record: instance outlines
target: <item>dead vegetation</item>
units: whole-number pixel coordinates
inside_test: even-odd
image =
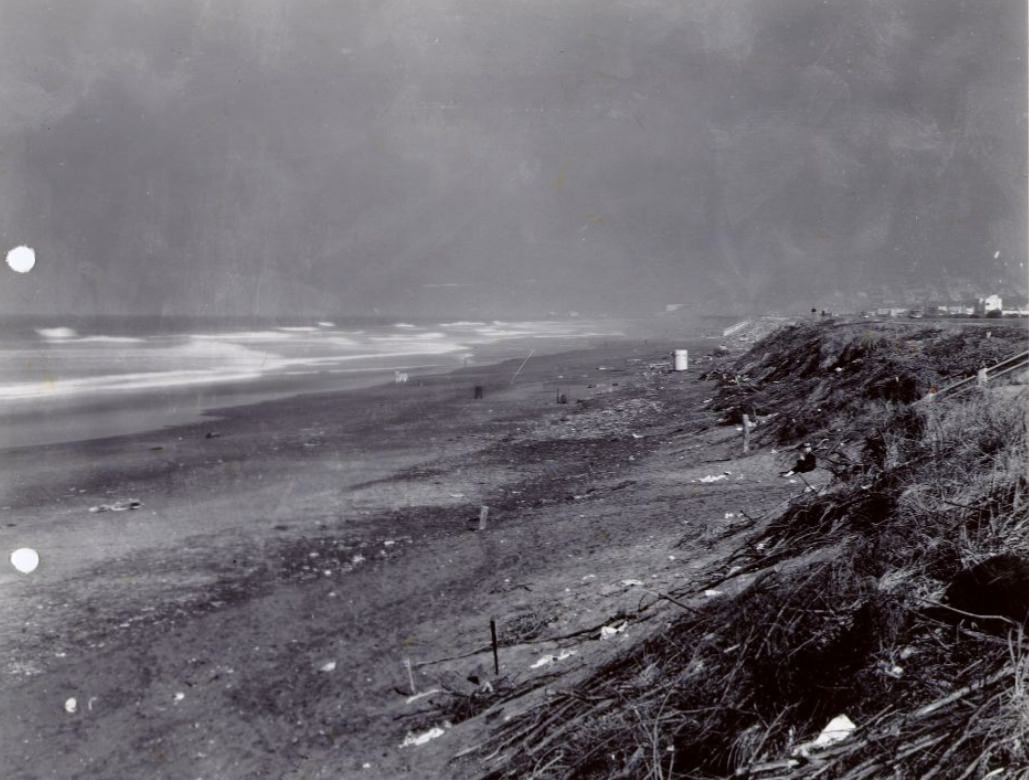
[[[727,411],[742,398],[762,398],[783,414],[772,430],[782,440],[820,430],[832,435],[845,467],[827,490],[806,492],[777,515],[756,519],[738,551],[707,581],[671,594],[686,607],[668,629],[598,671],[587,682],[502,725],[480,754],[486,777],[772,778],[1013,777],[1029,770],[1029,643],[1024,634],[1029,582],[1015,581],[1015,607],[986,615],[970,611],[955,590],[971,566],[997,557],[1029,558],[1026,396],[982,390],[964,398],[909,406],[931,383],[943,380],[942,361],[957,374],[1020,348],[995,334],[920,332],[884,347],[887,336],[804,326],[776,333],[735,364],[745,381],[727,372],[719,402]],[[812,743],[829,720],[843,713],[858,725],[846,739],[824,744]],[[704,590],[743,576],[748,584],[736,597],[699,598]]]
[[[720,379],[721,387],[712,407],[725,413],[726,422],[737,423],[748,408],[764,420],[755,433],[758,440],[786,443],[803,438],[833,437],[843,431],[864,427],[866,415],[878,414],[885,408],[914,401],[952,381],[974,375],[980,369],[1025,349],[1026,335],[1024,327],[1004,325],[995,328],[971,327],[961,330],[911,327],[907,325],[859,322],[834,324],[803,323],[779,329],[740,358],[710,370],[709,377]]]

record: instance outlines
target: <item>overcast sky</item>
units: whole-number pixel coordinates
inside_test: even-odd
[[[0,0],[0,243],[35,247],[37,268],[21,277],[4,268],[0,305],[6,312],[220,314],[497,313],[650,311],[672,301],[712,308],[832,303],[920,282],[954,294],[998,284],[1025,286],[1026,224],[1026,2],[1020,0],[378,0]]]

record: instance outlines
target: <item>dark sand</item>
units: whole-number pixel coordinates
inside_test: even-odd
[[[664,371],[672,344],[625,344],[532,359],[512,385],[518,361],[344,393],[312,395],[229,410],[218,421],[106,440],[5,451],[0,550],[31,546],[43,561],[32,575],[18,575],[4,560],[0,661],[0,749],[6,778],[450,777],[475,775],[478,765],[452,756],[487,737],[489,724],[539,700],[548,687],[564,686],[660,623],[669,605],[654,606],[652,591],[689,590],[731,548],[741,509],[754,516],[802,487],[776,478],[777,458],[765,452],[741,460],[736,430],[717,427],[703,403],[712,388],[698,379],[702,364],[682,374]],[[454,698],[434,695],[408,701],[407,658],[419,693],[446,686],[471,693],[468,675],[490,678],[489,616],[500,625],[502,704],[421,746],[399,747],[405,738],[447,721]],[[138,511],[90,513],[89,507],[130,497],[145,503]],[[612,639],[600,640],[600,627],[626,616],[630,625]],[[481,504],[491,506],[487,531],[475,531]],[[698,479],[725,471],[729,478],[705,485]],[[562,659],[536,666],[543,656],[566,654]],[[485,399],[472,399],[475,384],[485,387]],[[560,388],[570,404],[554,402]]]

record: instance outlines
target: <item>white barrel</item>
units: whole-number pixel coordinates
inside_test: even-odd
[[[674,351],[673,367],[675,371],[686,371],[688,368],[688,350],[684,349],[678,349]]]

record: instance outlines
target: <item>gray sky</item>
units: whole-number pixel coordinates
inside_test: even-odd
[[[1025,288],[1026,222],[1026,4],[1020,0],[779,0],[60,0],[0,0],[0,243],[35,246],[39,265],[23,277],[3,269],[2,311],[43,313],[302,314],[397,312],[510,316],[573,308],[588,312],[651,311],[668,302],[689,301],[710,309],[790,304],[828,306],[908,285],[959,294],[1004,283]]]

